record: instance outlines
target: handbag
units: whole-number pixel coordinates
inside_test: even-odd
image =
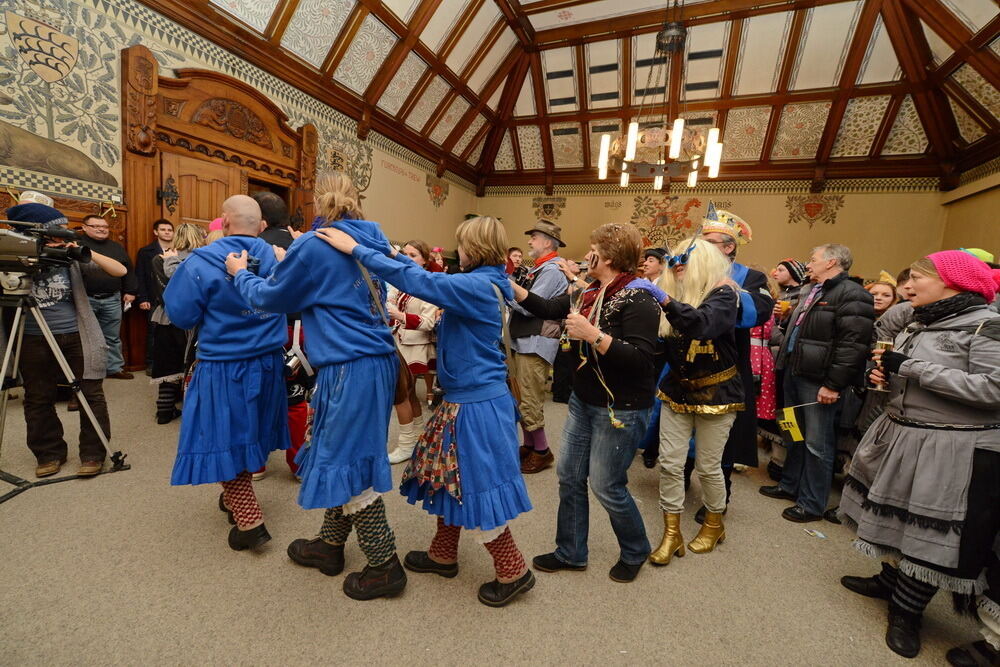
[[[516,406],[519,406],[521,401],[521,392],[515,368],[514,360],[511,349],[511,338],[506,315],[506,311],[504,299],[502,293],[497,285],[493,284],[493,288],[497,297],[500,314],[503,340],[505,349],[507,370],[508,368],[507,383],[515,402]]]
[[[394,396],[393,405],[399,405],[409,400],[410,395],[415,389],[415,380],[403,356],[395,335],[392,335],[399,366]],[[356,262],[368,287],[374,302],[384,323],[391,331],[391,328],[387,314],[384,308],[379,290],[377,289],[369,272],[361,263]]]

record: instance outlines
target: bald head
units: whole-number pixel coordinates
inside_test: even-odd
[[[230,197],[223,202],[222,207],[223,229],[227,236],[234,234],[256,236],[260,234],[264,226],[259,205],[254,199],[246,195],[239,194]]]

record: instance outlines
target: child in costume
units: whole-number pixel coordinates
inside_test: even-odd
[[[335,248],[351,255],[372,271],[407,293],[444,308],[438,339],[438,379],[446,395],[425,427],[402,478],[401,492],[412,505],[421,500],[424,510],[437,517],[437,530],[428,551],[410,551],[404,559],[405,568],[415,572],[435,573],[450,578],[458,574],[457,549],[461,528],[473,531],[493,557],[497,579],[479,587],[479,600],[488,606],[501,607],[534,585],[534,579],[513,539],[507,523],[532,507],[520,471],[514,400],[506,383],[507,372],[500,346],[502,320],[500,296],[507,301],[513,296],[503,267],[507,243],[502,225],[495,218],[481,217],[464,221],[457,229],[458,250],[463,274],[428,273],[403,254],[392,252],[392,257],[357,242],[350,234],[328,228],[319,232]]]
[[[385,446],[399,365],[390,333],[355,260],[331,250],[313,231],[296,238],[272,276],[266,280],[246,270],[246,259],[232,254],[226,264],[240,293],[256,308],[282,313],[301,312],[309,363],[318,370],[312,405],[314,411],[311,440],[299,453],[296,461],[302,482],[298,502],[303,509],[328,508],[318,537],[312,540],[298,539],[289,544],[288,555],[294,561],[332,576],[344,571],[344,546],[353,526],[368,562],[362,571],[347,575],[343,588],[346,595],[359,601],[400,594],[406,585],[406,575],[397,557],[394,534],[388,524],[381,494],[391,489],[393,483]],[[377,251],[389,253],[390,244],[376,223],[360,219],[359,195],[348,177],[340,172],[325,172],[316,179],[315,208],[328,225],[347,231]],[[379,284],[381,299],[385,299],[384,287]]]
[[[200,328],[197,361],[186,399],[176,459],[171,479],[172,485],[222,483],[223,490],[219,503],[235,525],[229,533],[229,546],[235,550],[256,548],[271,540],[252,486],[251,471],[261,468],[272,450],[288,448],[282,349],[286,337],[284,318],[249,307],[232,284],[225,267],[226,256],[236,251],[252,257],[256,270],[267,276],[278,264],[271,246],[256,237],[264,228],[256,201],[244,195],[236,195],[223,202],[223,218],[227,237],[193,251],[177,269],[164,292],[164,302],[170,322],[183,329]]]

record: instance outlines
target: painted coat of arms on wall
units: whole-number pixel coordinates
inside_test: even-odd
[[[536,197],[532,199],[532,204],[536,218],[543,218],[551,220],[557,220],[565,206],[566,202],[566,197]]]
[[[431,203],[438,209],[446,200],[449,193],[449,183],[442,179],[427,173],[425,181],[427,190]]]
[[[635,197],[631,222],[637,226],[642,234],[644,247],[663,247],[668,248],[696,231],[694,221],[701,220],[698,211],[702,205],[701,200],[693,197],[685,198],[667,195],[662,197],[643,196]]]
[[[844,195],[832,195],[812,194],[802,196],[796,195],[788,196],[786,200],[786,207],[789,211],[788,224],[806,222],[811,229],[816,222],[835,224],[837,212],[844,204]]]

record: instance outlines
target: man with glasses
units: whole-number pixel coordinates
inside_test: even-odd
[[[122,277],[114,277],[92,264],[81,264],[86,292],[108,346],[107,377],[117,379],[133,379],[133,374],[125,370],[120,334],[123,309],[123,303],[128,304],[134,301],[137,289],[136,277],[127,252],[121,244],[111,239],[109,224],[102,216],[89,215],[84,218],[80,244],[88,247],[93,251],[117,261],[126,267],[127,273]]]

